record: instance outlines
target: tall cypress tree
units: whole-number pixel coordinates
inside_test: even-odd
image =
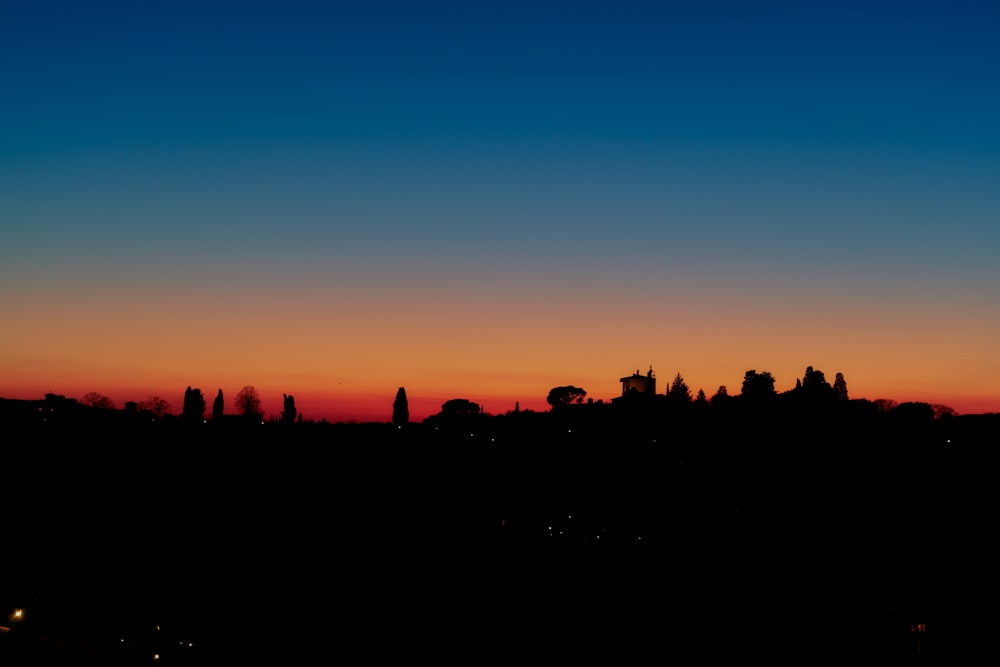
[[[225,401],[224,403],[223,393],[220,387],[216,398],[214,401],[212,415],[213,421],[221,420],[223,416]]]
[[[838,400],[848,400],[848,393],[846,381],[842,373],[838,372],[835,376],[835,380],[833,387],[835,393]]]
[[[399,387],[393,404],[392,419],[392,423],[398,425],[403,425],[408,423],[409,419],[408,401],[404,387]]]
[[[283,404],[282,421],[289,424],[294,423],[297,413],[295,406],[294,397],[291,395],[283,394]]]

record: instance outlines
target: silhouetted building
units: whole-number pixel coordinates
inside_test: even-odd
[[[622,396],[628,395],[631,390],[641,394],[655,394],[656,390],[655,383],[657,382],[651,366],[646,375],[641,375],[638,369],[633,375],[621,378],[622,388]]]

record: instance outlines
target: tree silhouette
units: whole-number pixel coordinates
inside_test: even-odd
[[[732,397],[729,394],[726,385],[720,385],[717,391],[709,400],[710,405],[714,408],[720,410],[724,409],[731,404]]]
[[[815,398],[829,398],[833,396],[833,389],[826,379],[823,372],[808,365],[802,379],[800,389],[807,396]]]
[[[213,421],[220,420],[222,419],[224,411],[224,399],[222,390],[220,388],[216,397],[213,403],[212,417]]]
[[[931,408],[934,410],[935,419],[950,418],[958,415],[956,410],[949,406],[941,404],[931,404]]]
[[[153,414],[158,420],[169,411],[170,403],[158,396],[148,396],[146,400],[140,402],[138,406],[140,410],[147,411]]]
[[[409,419],[408,401],[405,389],[404,387],[399,387],[393,403],[392,414],[392,423],[398,425],[403,425],[408,423]]]
[[[838,372],[835,376],[835,380],[833,386],[834,391],[838,400],[848,400],[848,393],[846,381],[842,373]]]
[[[236,395],[233,405],[239,413],[248,418],[255,419],[261,419],[263,415],[260,410],[261,400],[259,394],[254,386],[244,386]]]
[[[754,370],[747,370],[742,385],[741,394],[746,397],[754,399],[772,396],[776,394],[774,387],[775,380],[769,371],[758,373]]]
[[[571,404],[572,402],[582,403],[583,399],[587,393],[584,389],[571,385],[554,387],[550,390],[547,396],[547,403],[553,407]]]
[[[903,421],[912,424],[926,424],[932,422],[936,417],[934,409],[929,403],[917,401],[911,401],[898,404],[891,411],[892,416],[899,421]]]
[[[294,423],[297,412],[295,406],[294,397],[283,393],[283,402],[282,421],[289,424]]]
[[[880,398],[872,401],[872,403],[880,413],[886,413],[890,412],[898,406],[898,402],[896,400],[884,398]]]
[[[692,399],[691,392],[682,375],[678,372],[672,382],[670,387],[667,392],[667,396],[673,401],[684,403],[690,403]]]
[[[480,412],[480,405],[465,398],[457,398],[449,400],[442,404],[441,415],[453,415],[476,414]]]
[[[81,400],[82,403],[91,407],[102,409],[115,409],[116,406],[113,400],[106,396],[97,392],[87,392]]]
[[[194,388],[188,386],[185,391],[182,412],[182,418],[191,421],[203,421],[206,407],[206,401],[200,389]]]

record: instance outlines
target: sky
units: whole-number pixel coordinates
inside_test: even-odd
[[[93,390],[122,403],[161,395],[178,413],[187,386],[231,400],[245,384],[258,388],[265,414],[278,414],[286,392],[306,419],[389,421],[397,388],[405,387],[413,420],[433,414],[450,398],[468,398],[495,415],[515,408],[545,410],[549,388],[572,384],[597,401],[621,395],[620,377],[654,369],[661,393],[678,372],[693,391],[738,393],[746,370],[771,371],[779,391],[791,388],[807,366],[846,377],[850,397],[947,404],[961,413],[1000,412],[1000,4],[994,2],[667,2],[474,2],[211,2],[74,2],[1,0],[0,25],[0,397],[36,399],[49,392],[78,398]]]

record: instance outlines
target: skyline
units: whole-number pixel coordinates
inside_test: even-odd
[[[662,389],[679,371],[694,392],[738,391],[745,370],[770,371],[783,392],[810,366],[846,378],[851,397],[939,403],[963,413],[1000,411],[1000,112],[998,7],[989,3],[697,3],[365,3],[365,7],[314,3],[32,3],[16,0],[0,6],[0,62],[6,103],[0,106],[0,397],[28,399],[98,391],[121,403],[159,394],[178,412],[187,385],[231,399],[244,384],[257,387],[266,413],[279,413],[286,392],[308,420],[388,420],[397,387],[406,387],[414,420],[451,398],[468,398],[491,412],[544,408],[551,387],[576,384],[596,400],[620,395],[618,378],[653,367]]]

